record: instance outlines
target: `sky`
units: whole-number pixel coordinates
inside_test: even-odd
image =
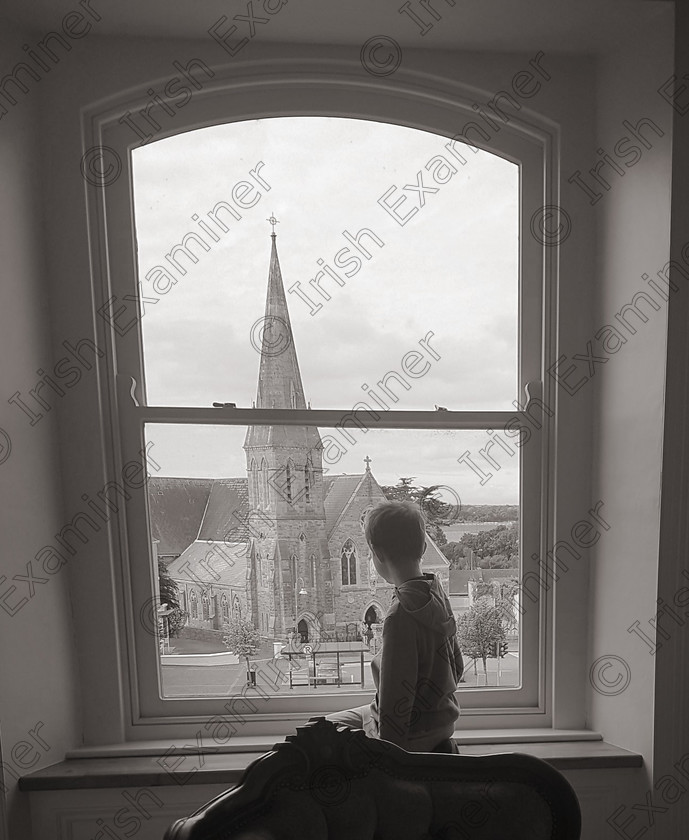
[[[361,385],[373,387],[390,371],[400,374],[409,387],[396,386],[394,408],[433,410],[436,403],[455,410],[512,410],[517,394],[518,252],[519,167],[492,154],[455,144],[466,161],[463,166],[447,149],[448,138],[404,127],[354,119],[303,117],[245,121],[187,132],[132,150],[139,277],[143,293],[159,301],[146,306],[142,321],[148,405],[207,406],[218,400],[249,408],[256,395],[260,341],[257,325],[264,314],[272,229],[267,219],[275,214],[278,252],[305,394],[313,408],[348,409],[366,397]],[[444,484],[466,504],[518,503],[518,457],[501,450],[500,467],[485,484],[457,458],[467,450],[476,453],[488,440],[486,432],[372,430],[357,432],[331,473],[361,473],[366,454],[379,484],[394,484],[401,475],[415,476],[420,484]],[[148,427],[163,475],[216,477],[245,475],[244,428],[160,426]],[[405,375],[401,359],[429,335],[434,354],[424,352],[423,377]],[[190,231],[201,235],[208,249],[192,244],[198,263],[179,258],[177,268],[166,256]],[[368,227],[383,244],[362,238],[369,260],[346,240]],[[322,275],[327,300],[308,284],[326,264],[344,284]],[[219,211],[220,226],[208,215],[221,200],[233,206],[240,220]],[[348,246],[356,261],[337,268],[333,257]],[[404,226],[378,203],[393,186],[387,200],[400,217],[410,214]],[[298,283],[311,302],[288,290]],[[253,185],[251,192],[237,186],[243,180]]]

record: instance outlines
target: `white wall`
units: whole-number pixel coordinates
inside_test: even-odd
[[[649,322],[638,324],[636,336],[620,328],[629,341],[598,367],[592,382],[595,392],[595,438],[593,496],[604,500],[610,527],[596,546],[591,576],[589,641],[590,663],[609,655],[625,661],[611,660],[606,680],[632,680],[621,694],[605,694],[588,686],[589,726],[604,733],[606,740],[642,754],[650,772],[653,752],[655,661],[646,642],[627,629],[638,619],[648,635],[655,635],[647,620],[655,615],[657,590],[662,435],[667,317],[667,304],[658,311],[649,310]],[[661,138],[648,128],[643,131],[651,145],[633,167],[626,168],[618,156],[614,158],[626,172],[622,177],[608,168],[610,188],[591,210],[597,220],[597,288],[595,314],[596,325],[618,324],[614,316],[639,291],[648,290],[641,273],[655,277],[669,259],[672,109],[656,91],[674,70],[671,26],[660,24],[637,43],[626,45],[600,61],[598,96],[598,144],[610,153],[619,139],[630,132],[621,124],[624,119],[634,125],[643,117],[652,119],[665,134]],[[592,150],[582,149],[580,169],[591,167],[599,156]],[[580,349],[591,336],[581,332]],[[587,201],[581,190],[576,199]]]
[[[5,802],[10,838],[30,837],[27,796],[17,793],[15,777],[62,759],[65,750],[80,745],[81,737],[77,707],[78,688],[68,578],[65,569],[49,579],[33,564],[34,575],[47,581],[33,584],[35,594],[20,607],[21,601],[31,593],[29,583],[15,580],[16,591],[9,592],[13,575],[27,575],[26,565],[62,525],[63,509],[55,411],[50,411],[33,426],[19,408],[6,402],[17,391],[24,393],[38,381],[37,369],[48,369],[51,358],[51,325],[46,294],[51,272],[45,258],[43,185],[41,171],[40,89],[19,100],[0,121],[0,312],[0,427],[10,436],[12,449],[6,461],[6,437],[2,436],[0,456],[0,533],[2,537],[0,560],[0,635],[0,759],[3,763],[5,796],[0,793],[0,803]],[[25,34],[4,22],[0,34],[0,51],[4,65],[10,56],[20,61]]]

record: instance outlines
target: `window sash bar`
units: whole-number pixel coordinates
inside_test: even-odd
[[[327,410],[219,408],[205,407],[136,407],[132,409],[135,419],[143,423],[179,424],[236,425],[242,426],[257,425],[273,426],[277,425],[331,427],[340,427],[345,423],[372,428],[415,429],[503,429],[507,423],[516,419],[524,420],[529,425],[527,412],[515,410],[509,411],[409,411]]]

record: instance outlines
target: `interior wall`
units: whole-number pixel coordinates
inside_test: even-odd
[[[17,792],[17,777],[62,759],[66,750],[82,743],[77,708],[78,684],[68,576],[64,569],[48,575],[34,558],[64,524],[56,412],[49,409],[33,422],[16,402],[8,403],[18,391],[22,399],[52,365],[51,326],[47,296],[53,272],[45,258],[43,185],[40,166],[42,134],[40,88],[25,96],[18,92],[17,101],[0,119],[0,321],[0,475],[2,553],[0,563],[0,758],[0,800],[4,805],[9,838],[30,838],[28,797]],[[0,31],[0,56],[19,61],[24,54],[21,48],[28,35],[4,21]]]
[[[673,73],[672,8],[641,41],[618,48],[599,61],[597,143],[623,174],[609,164],[598,173],[606,178],[610,188],[597,187],[598,199],[576,186],[577,200],[588,203],[597,225],[596,332],[581,336],[579,353],[586,353],[585,342],[591,338],[593,351],[607,361],[595,363],[593,382],[595,396],[594,497],[603,499],[610,527],[596,544],[591,574],[589,644],[588,725],[602,732],[606,740],[643,755],[648,772],[652,772],[655,662],[652,651],[653,627],[649,622],[656,612],[667,310],[666,281],[657,277],[669,260],[672,107],[657,91]],[[655,305],[642,298],[635,299],[646,321],[626,309],[634,334],[616,317],[637,293],[647,293]],[[584,173],[603,157],[594,149],[582,150],[579,168]],[[615,325],[622,339],[609,334],[605,351],[602,334],[595,334],[604,325]],[[643,276],[656,281],[658,292]],[[596,185],[589,173],[586,183]],[[631,142],[619,145],[624,136]]]

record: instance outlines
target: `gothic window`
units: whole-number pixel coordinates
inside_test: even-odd
[[[310,465],[307,463],[304,469],[305,493],[305,500],[306,504],[310,504],[311,498],[311,486],[310,469]]]
[[[285,493],[287,501],[291,504],[292,500],[292,469],[290,461],[288,461],[286,466],[285,489]]]
[[[221,604],[222,620],[224,624],[229,623],[230,616],[228,600],[226,594],[223,594],[221,600]]]
[[[268,475],[268,465],[266,459],[263,457],[261,464],[259,494],[259,508],[263,510],[268,509],[270,505],[269,500]]]
[[[202,597],[202,616],[203,620],[208,620],[210,616],[210,608],[208,595],[204,593]]]
[[[190,606],[190,617],[193,619],[198,619],[198,600],[196,590],[192,589],[189,596]]]
[[[251,461],[249,475],[249,494],[250,498],[259,509],[261,507],[259,498],[258,475],[256,462],[253,458]]]
[[[233,600],[232,609],[233,617],[236,619],[241,619],[241,604],[239,598],[235,593]]]
[[[311,582],[312,588],[316,589],[316,559],[315,554],[312,553],[310,557]]]
[[[351,539],[347,539],[342,548],[341,555],[342,585],[351,585],[356,584],[356,547]]]

